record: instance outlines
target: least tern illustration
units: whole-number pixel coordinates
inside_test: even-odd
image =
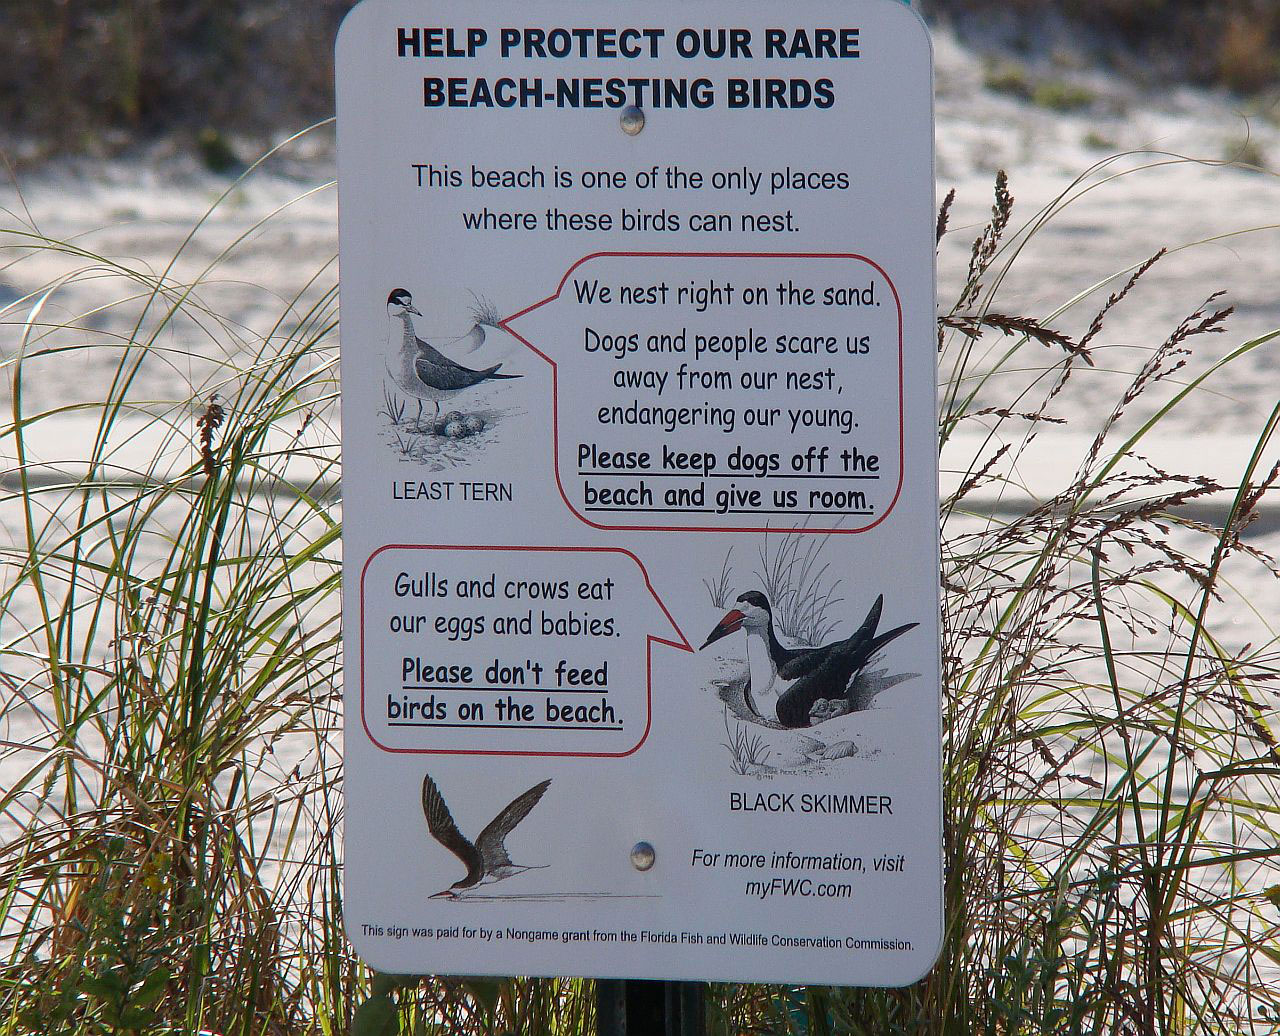
[[[424,777],[422,788],[422,804],[430,833],[439,843],[460,859],[467,869],[465,876],[430,898],[458,899],[461,893],[481,885],[497,882],[532,869],[544,869],[548,865],[532,866],[513,864],[505,846],[505,838],[530,812],[548,789],[551,779],[545,780],[527,790],[507,805],[481,832],[473,844],[461,833],[430,774]]]
[[[399,341],[393,358],[388,358],[387,371],[400,391],[419,400],[418,421],[421,421],[423,400],[435,402],[437,417],[440,410],[440,401],[487,382],[516,379],[523,375],[498,373],[501,363],[479,370],[467,367],[451,359],[436,345],[417,337],[411,317],[422,313],[414,306],[412,296],[406,289],[398,288],[389,293],[387,307],[390,326],[389,338],[394,339],[396,331],[395,324],[399,320]],[[437,344],[445,348],[456,347],[472,352],[484,341],[485,329],[478,321],[468,334]]]

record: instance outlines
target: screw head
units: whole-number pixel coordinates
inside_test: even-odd
[[[621,129],[628,135],[633,136],[638,134],[644,129],[646,117],[642,109],[635,105],[628,105],[621,113],[619,120]]]
[[[630,853],[630,858],[633,866],[640,871],[646,871],[652,868],[656,860],[656,854],[653,846],[649,842],[642,841],[635,844]]]

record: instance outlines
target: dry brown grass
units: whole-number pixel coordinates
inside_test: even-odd
[[[1241,94],[1254,94],[1274,84],[1280,77],[1280,58],[1269,20],[1256,14],[1235,13],[1226,23],[1217,48],[1218,78],[1225,86]]]
[[[1185,79],[1202,84],[1223,86],[1244,94],[1255,93],[1280,82],[1280,6],[1268,0],[1217,0],[1213,4],[1195,0],[998,0],[921,0],[919,5],[927,16],[943,15],[954,20],[962,31],[973,28],[972,42],[985,48],[990,45],[987,16],[1014,19],[1024,40],[1032,41],[1054,15],[1064,16],[1069,26],[1083,30],[1080,46],[1099,50],[1102,56],[1160,80]]]

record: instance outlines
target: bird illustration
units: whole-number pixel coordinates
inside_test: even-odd
[[[461,833],[433,779],[427,773],[422,784],[422,803],[429,830],[434,839],[460,859],[467,869],[466,875],[446,889],[434,894],[431,898],[459,899],[461,893],[480,885],[500,881],[531,869],[544,869],[546,865],[528,866],[513,864],[504,843],[507,836],[530,812],[543,796],[551,783],[550,779],[542,781],[524,792],[506,806],[481,832],[473,844]]]
[[[879,649],[919,624],[909,623],[877,635],[876,631],[883,606],[883,594],[877,598],[858,630],[845,640],[814,648],[785,648],[774,633],[771,605],[763,593],[748,590],[736,599],[737,607],[726,614],[699,649],[705,649],[708,645],[741,629],[746,632],[749,681],[746,693],[748,705],[759,717],[776,721],[786,728],[802,728],[854,709],[854,703],[850,696],[850,685]],[[838,705],[819,705],[824,700]]]
[[[389,323],[389,346],[396,338],[395,322],[400,321],[398,345],[387,365],[389,375],[400,390],[418,399],[418,422],[421,422],[423,400],[434,401],[438,417],[441,400],[483,383],[518,378],[523,375],[498,373],[501,363],[479,370],[467,367],[449,358],[434,345],[417,337],[411,317],[422,313],[413,305],[412,295],[404,288],[391,291],[387,300]],[[486,331],[478,320],[468,333],[439,344],[472,352],[484,342]]]

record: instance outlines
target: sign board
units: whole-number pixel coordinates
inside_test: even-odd
[[[931,966],[941,942],[940,742],[931,50],[921,19],[897,0],[596,4],[367,0],[348,16],[338,41],[345,585],[346,918],[349,935],[368,962],[385,971],[885,984],[913,982]]]

